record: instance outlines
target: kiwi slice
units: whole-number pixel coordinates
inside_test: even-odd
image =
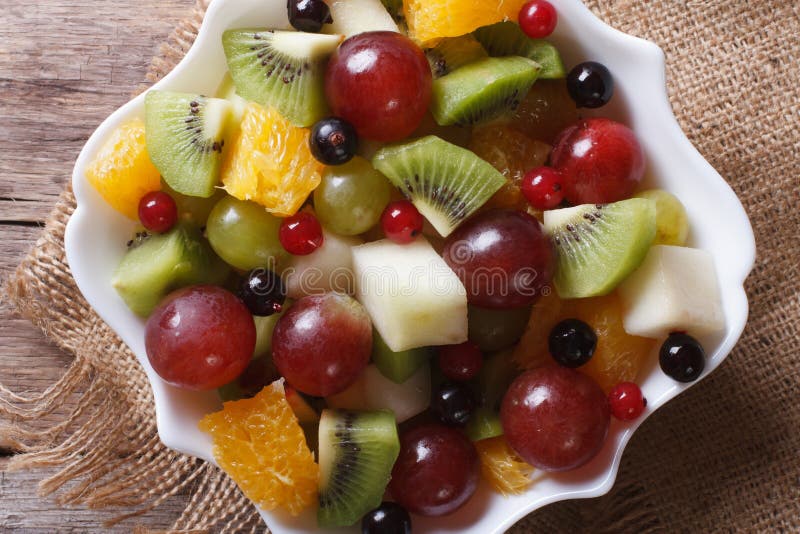
[[[416,140],[385,147],[377,151],[372,161],[374,167],[385,175],[417,208],[442,236],[446,237],[464,220],[472,214],[506,183],[505,177],[489,164],[470,151],[447,142],[435,136],[427,136]]]
[[[478,407],[470,418],[464,429],[467,436],[473,442],[500,436],[504,434],[500,417],[498,413],[485,407]]]
[[[219,180],[225,138],[232,123],[232,105],[225,100],[190,94],[154,90],[147,93],[145,100],[145,128],[147,149],[151,160],[169,186],[174,190],[185,195],[207,198],[214,194]]]
[[[327,114],[327,107],[324,94],[324,74],[327,61],[342,40],[342,36],[262,29],[237,29],[224,32],[222,41],[230,73],[238,95],[262,105],[274,107],[293,124],[304,127],[310,126]]]
[[[318,525],[323,528],[352,525],[359,521],[365,513],[377,507],[380,503],[390,478],[393,465],[399,454],[400,445],[394,415],[388,411],[360,412],[336,410],[323,410],[319,426],[319,459],[320,471]]]
[[[392,351],[381,337],[377,330],[373,329],[373,351],[372,356],[373,362],[382,375],[399,384],[406,382],[425,362],[429,361],[432,355],[432,350],[427,347],[419,348],[398,352]]]
[[[609,293],[634,270],[641,264],[654,240],[656,233],[656,204],[650,199],[634,198],[606,205],[596,205],[590,204],[544,212],[544,225],[558,252],[558,259],[555,280],[555,286],[561,299],[601,296]]]
[[[515,22],[506,21],[479,28],[473,34],[491,56],[508,56],[513,55],[526,57],[538,63],[541,67],[539,77],[543,79],[560,79],[566,76],[564,65],[559,53],[555,46],[544,40],[532,39],[527,36]]]
[[[452,38],[445,38],[433,48],[429,49],[425,52],[430,65],[434,78],[439,78],[471,62],[489,57],[488,54],[474,36],[468,34],[463,36]]]
[[[171,291],[180,287],[196,284],[222,284],[228,275],[229,269],[225,263],[220,260],[203,238],[197,228],[191,225],[179,225],[166,234],[150,235],[133,243],[131,249],[126,253],[112,278],[112,285],[133,312],[143,317],[148,316],[164,296]]]
[[[537,63],[529,59],[517,56],[489,58],[474,61],[434,81],[432,88],[431,112],[438,125],[473,125],[493,119],[507,111],[515,109],[537,79],[540,68]]]

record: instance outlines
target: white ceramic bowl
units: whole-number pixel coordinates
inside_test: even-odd
[[[552,0],[559,12],[559,25],[552,38],[568,66],[589,59],[603,62],[615,76],[616,94],[610,105],[594,113],[622,120],[635,130],[645,150],[648,164],[647,185],[662,187],[677,195],[687,208],[692,228],[691,245],[709,251],[714,256],[722,294],[727,329],[714,339],[703,339],[709,358],[704,376],[714,370],[730,352],[744,328],[749,307],[742,284],[753,266],[755,253],[754,237],[746,213],[733,191],[691,145],[672,114],[666,91],[664,53],[654,44],[616,31],[599,20],[578,0]],[[151,368],[144,349],[143,321],[130,312],[110,284],[112,273],[124,253],[134,224],[108,206],[87,182],[84,171],[110,133],[123,122],[143,114],[143,94],[117,111],[100,126],[83,148],[74,169],[73,184],[78,206],[66,229],[67,258],[77,284],[89,303],[135,353],[150,379],[154,394],[159,435],[167,447],[213,462],[210,438],[196,428],[200,417],[220,407],[217,394],[181,391],[164,383]],[[465,507],[445,518],[414,518],[415,532],[499,533],[530,512],[549,503],[566,499],[595,497],[605,494],[612,487],[625,445],[644,418],[628,424],[613,423],[603,450],[587,466],[569,473],[543,477],[525,494],[505,499],[482,486]],[[227,68],[220,38],[225,29],[252,26],[289,28],[283,0],[215,0],[209,9],[195,45],[176,69],[154,88],[208,94],[215,92]],[[674,382],[659,371],[654,357],[640,384],[648,402],[646,417],[690,386]],[[277,513],[261,512],[266,522],[275,534],[316,531],[315,512],[309,511],[298,519]]]

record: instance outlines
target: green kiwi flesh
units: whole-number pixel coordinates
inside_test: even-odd
[[[318,525],[324,528],[353,525],[361,520],[362,516],[379,505],[391,476],[391,471],[401,449],[394,415],[387,411],[359,412],[327,409],[323,411],[319,426],[319,459],[320,471]]]
[[[479,407],[474,412],[465,426],[464,430],[468,438],[474,442],[499,436],[504,434],[500,417],[498,413],[485,407]]]
[[[425,362],[429,361],[432,355],[431,349],[427,347],[412,349],[400,352],[395,352],[391,350],[376,330],[373,330],[373,349],[372,356],[373,362],[382,374],[397,384],[401,384],[407,381]]]
[[[516,23],[507,21],[479,28],[473,34],[491,56],[506,56],[513,55],[526,57],[541,65],[540,79],[558,79],[566,77],[566,71],[559,53],[555,46],[545,40],[531,39],[524,33]]]
[[[297,126],[308,127],[326,115],[327,109],[324,93],[324,76],[327,60],[342,40],[342,36],[262,29],[237,29],[224,32],[222,41],[230,73],[238,95],[261,105],[274,107],[291,122]]]
[[[174,190],[185,195],[207,198],[213,195],[219,182],[225,140],[232,123],[232,105],[226,100],[191,94],[152,90],[147,93],[145,100],[145,133],[147,150],[151,160],[169,186]]]
[[[427,136],[410,142],[388,146],[378,150],[372,160],[373,166],[385,175],[434,227],[444,237],[448,236],[458,225],[472,214],[506,183],[506,178],[489,164],[470,151],[447,142],[435,136]]]
[[[194,284],[222,284],[230,273],[227,265],[219,259],[201,235],[199,229],[190,225],[178,225],[166,234],[150,235],[134,246],[126,253],[112,277],[112,285],[132,311],[141,317],[147,317],[162,299],[172,290]]]
[[[609,293],[641,264],[654,240],[656,233],[656,212],[655,203],[648,199],[635,198],[601,206],[590,204],[544,212],[544,226],[557,250],[557,266],[554,280],[557,292],[562,299],[602,296]]]
[[[489,57],[488,54],[474,36],[468,34],[463,36],[452,38],[445,38],[433,48],[426,50],[426,56],[429,62],[434,78],[439,78],[473,61]]]
[[[519,56],[487,58],[471,62],[434,81],[432,87],[431,112],[438,125],[472,125],[491,120],[517,107],[538,77],[540,67],[535,61]]]

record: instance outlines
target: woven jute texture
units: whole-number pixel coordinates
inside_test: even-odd
[[[667,52],[669,93],[681,125],[701,152],[735,189],[747,209],[756,232],[759,251],[756,267],[747,284],[752,315],[741,341],[725,363],[705,381],[666,406],[642,426],[628,445],[615,487],[608,495],[594,500],[560,502],[533,513],[518,524],[512,532],[700,532],[704,531],[799,532],[800,528],[800,218],[800,71],[800,5],[794,0],[694,0],[680,1],[626,0],[590,1],[589,6],[612,26],[656,42]],[[63,229],[74,207],[74,198],[67,190],[51,216],[42,236],[6,286],[7,298],[59,346],[74,355],[74,363],[61,380],[39,396],[25,399],[0,385],[0,447],[19,451],[9,469],[56,467],[58,473],[41,481],[41,490],[59,503],[97,507],[112,505],[130,507],[130,515],[114,519],[128,529],[136,526],[135,517],[179,492],[190,495],[185,512],[164,529],[235,532],[259,531],[264,528],[252,506],[220,470],[166,449],[157,438],[150,386],[132,354],[94,313],[78,292],[64,258]],[[201,4],[176,30],[151,66],[151,83],[167,73],[186,52],[196,34],[205,6]],[[46,432],[34,431],[31,422],[58,409],[64,420]]]

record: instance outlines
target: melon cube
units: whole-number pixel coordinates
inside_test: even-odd
[[[412,243],[405,245],[397,244],[389,240],[377,241],[353,248],[353,261],[356,279],[356,298],[364,305],[380,335],[392,351],[399,352],[419,347],[456,344],[467,341],[468,324],[466,290],[457,276],[424,238],[420,237]]]
[[[659,245],[652,247],[641,266],[618,287],[625,309],[623,324],[626,331],[632,335],[654,338],[664,338],[672,331],[685,331],[694,336],[700,336],[720,331],[725,326],[719,286],[712,256],[706,251],[683,247]]]

